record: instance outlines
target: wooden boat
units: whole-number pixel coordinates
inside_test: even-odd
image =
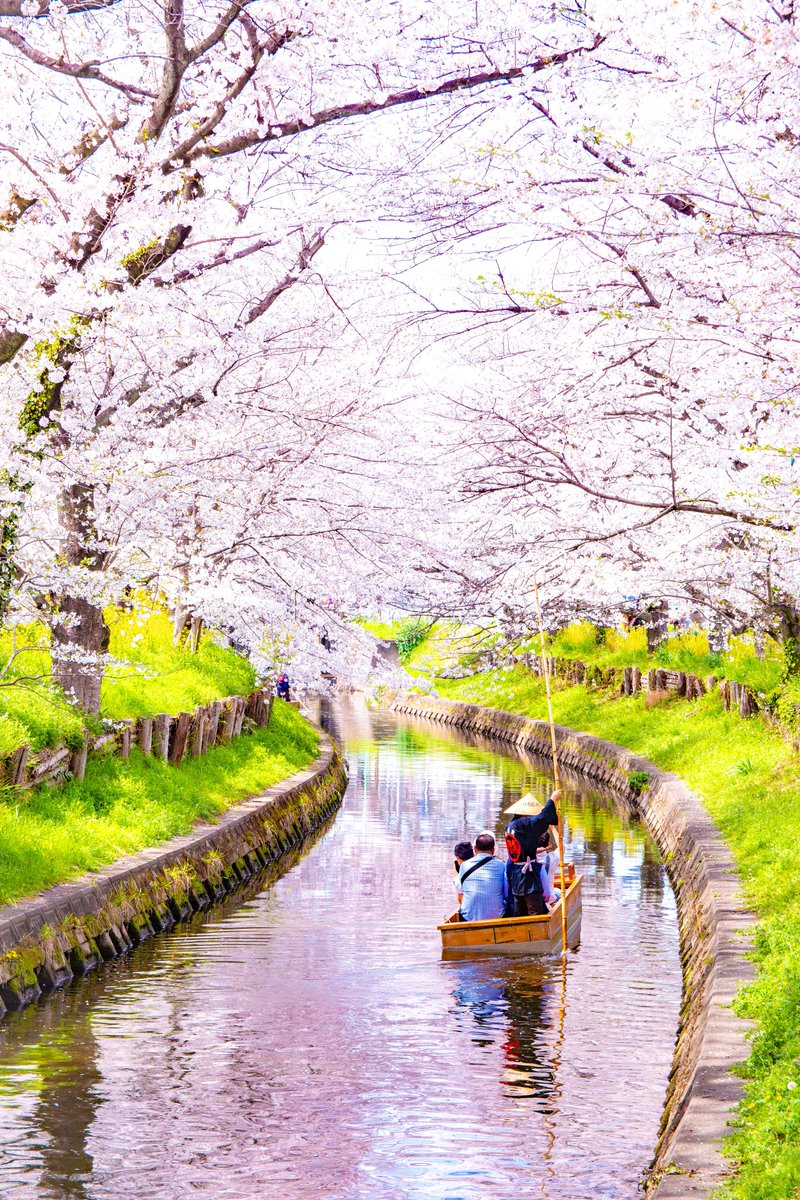
[[[560,954],[562,947],[562,923],[561,906],[563,901],[559,900],[550,912],[541,916],[514,917],[495,920],[462,922],[457,911],[438,927],[441,933],[444,958],[474,953],[515,954]],[[568,946],[573,949],[580,941],[582,905],[581,900],[582,875],[576,875],[573,864],[565,864],[567,927]]]

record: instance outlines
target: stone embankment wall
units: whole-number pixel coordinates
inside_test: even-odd
[[[753,976],[748,934],[754,918],[744,907],[732,857],[699,799],[677,778],[625,749],[592,736],[556,726],[559,763],[613,793],[642,817],[663,855],[677,897],[684,982],[680,1024],[661,1127],[647,1189],[653,1200],[681,1200],[708,1195],[728,1174],[720,1149],[742,1089],[730,1069],[747,1057],[746,1024],[733,1015],[730,1005],[739,987]],[[402,696],[393,703],[392,710],[491,737],[541,758],[551,757],[549,724],[497,710],[427,697]],[[647,785],[638,796],[630,786],[630,774],[643,771],[650,777]]]
[[[29,744],[24,745],[0,760],[0,783],[22,790],[44,783],[55,784],[70,778],[83,779],[89,755],[114,754],[127,759],[134,744],[147,756],[152,755],[179,767],[186,755],[199,756],[218,744],[228,743],[246,729],[245,721],[250,720],[250,727],[267,727],[271,715],[272,695],[268,689],[258,689],[246,697],[234,696],[197,707],[193,713],[182,712],[173,717],[168,714],[115,722],[112,729],[95,738],[87,734],[83,747],[73,750],[65,746],[44,750],[32,757]]]
[[[245,882],[324,822],[339,806],[347,782],[346,765],[329,739],[321,734],[321,752],[313,766],[223,814],[217,823],[199,825],[189,834],[117,861],[107,868],[53,888],[32,899],[0,909],[0,1014],[19,1008],[130,949],[141,942],[204,909]]]

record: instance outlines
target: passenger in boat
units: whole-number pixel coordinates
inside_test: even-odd
[[[548,872],[543,863],[536,861],[542,835],[558,823],[557,802],[562,794],[557,790],[543,807],[529,792],[505,811],[513,818],[504,832],[508,857],[506,865],[509,893],[513,900],[513,916],[544,915],[548,910],[548,900],[553,900],[553,890]]]
[[[538,862],[547,871],[552,895],[552,901],[547,901],[548,904],[554,903],[560,896],[558,885],[560,857],[557,847],[557,834],[549,829],[541,835],[536,857]]]
[[[454,848],[458,873],[457,886],[459,898],[459,912],[462,921],[495,920],[504,916],[507,904],[508,888],[504,863],[494,856],[495,840],[491,831],[483,831],[475,840],[474,854],[470,842],[460,843]]]

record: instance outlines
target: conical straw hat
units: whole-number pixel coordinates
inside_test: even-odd
[[[504,811],[508,815],[513,815],[534,816],[539,814],[543,807],[542,803],[532,795],[529,791]]]

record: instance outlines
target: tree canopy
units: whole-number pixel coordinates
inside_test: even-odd
[[[796,237],[798,36],[793,7],[732,0],[723,7],[572,0],[563,6],[506,0],[307,3],[104,0],[8,0],[0,5],[0,237],[4,268],[0,312],[3,537],[0,585],[8,621],[36,612],[52,624],[57,676],[89,708],[96,706],[107,639],[102,604],[144,584],[244,637],[297,638],[315,663],[342,673],[370,656],[348,615],[384,604],[442,612],[531,610],[530,578],[539,573],[549,616],[610,612],[626,594],[677,598],[719,621],[767,625],[797,637]]]

